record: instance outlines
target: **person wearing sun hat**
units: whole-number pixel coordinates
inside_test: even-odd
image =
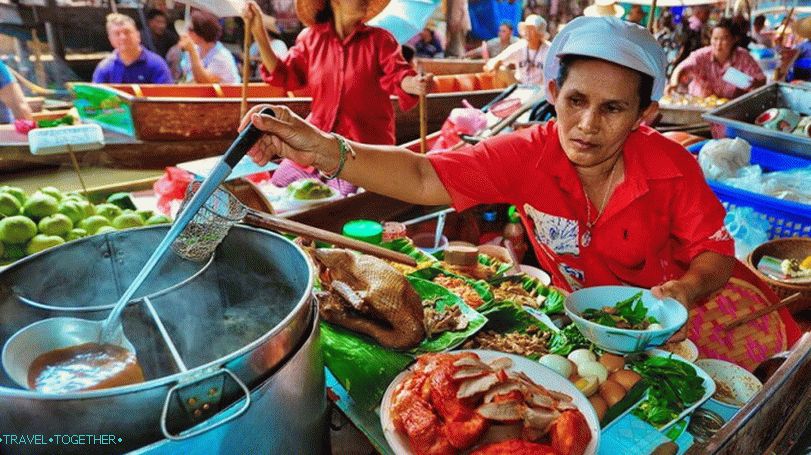
[[[509,46],[503,51],[489,60],[483,68],[488,72],[495,72],[504,67],[515,69],[515,78],[521,85],[533,85],[543,87],[543,66],[550,44],[546,41],[547,21],[540,16],[533,14],[528,16],[525,20],[519,23],[519,32],[522,38]]]
[[[701,356],[731,360],[751,370],[774,353],[787,349],[799,336],[799,329],[787,312],[774,313],[729,332],[722,325],[778,301],[777,295],[734,257],[734,241],[724,226],[725,210],[707,184],[695,159],[682,147],[642,123],[656,111],[667,81],[665,53],[648,30],[614,17],[580,17],[573,20],[552,40],[544,66],[547,99],[555,105],[558,120],[497,136],[464,149],[426,155],[414,154],[403,148],[371,146],[355,142],[346,144],[319,131],[287,108],[273,106],[276,117],[258,114],[259,105],[243,119],[242,128],[251,122],[267,135],[249,154],[260,165],[277,155],[338,175],[373,192],[417,204],[430,205],[452,204],[458,212],[479,204],[504,203],[516,206],[540,265],[552,276],[553,284],[568,291],[602,285],[630,285],[651,289],[656,297],[672,297],[688,308],[691,320],[675,340],[688,336],[699,348]]]
[[[625,13],[625,9],[614,0],[595,0],[595,3],[585,8],[583,12],[584,16],[591,17],[615,17],[619,18],[623,17]]]
[[[395,144],[395,118],[390,96],[397,95],[401,110],[409,110],[417,104],[419,95],[429,92],[432,78],[430,74],[421,76],[403,59],[399,45],[391,33],[381,28],[369,26],[365,23],[381,12],[389,0],[296,0],[295,6],[300,21],[307,27],[299,36],[284,59],[280,59],[272,50],[259,5],[252,1],[248,2],[243,13],[243,17],[259,47],[262,63],[259,71],[267,83],[293,91],[307,90],[313,99],[309,121],[324,131],[366,143],[391,145]],[[309,166],[299,166],[286,159],[274,173],[271,181],[275,186],[283,187],[301,178],[322,178],[315,169]],[[353,192],[356,188],[341,181],[329,180],[329,184],[345,194]]]

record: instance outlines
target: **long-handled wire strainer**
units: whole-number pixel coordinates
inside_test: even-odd
[[[311,226],[251,209],[245,206],[231,193],[219,186],[172,245],[174,251],[186,259],[199,262],[208,260],[233,225],[240,222],[257,227],[279,231],[329,243],[337,246],[351,249],[381,258],[416,267],[416,261],[407,255]],[[184,201],[184,205],[192,198],[201,185],[196,181],[190,184]]]
[[[76,346],[87,343],[114,344],[134,353],[135,349],[124,333],[121,321],[121,314],[135,293],[140,287],[187,225],[197,218],[197,213],[209,197],[231,173],[234,167],[261,137],[263,133],[253,125],[249,125],[241,132],[206,178],[195,195],[178,215],[173,224],[140,271],[122,294],[106,319],[101,321],[67,317],[53,317],[33,323],[19,330],[6,341],[2,353],[2,364],[9,376],[22,386],[27,387],[27,375],[29,366],[40,354],[70,346]],[[269,107],[262,111],[267,115],[275,115]],[[199,228],[210,229],[204,223]]]

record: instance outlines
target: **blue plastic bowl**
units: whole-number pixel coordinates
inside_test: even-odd
[[[685,307],[675,300],[670,298],[658,300],[647,290],[639,288],[622,286],[597,286],[579,290],[570,294],[566,299],[564,305],[566,313],[572,320],[587,339],[603,350],[615,353],[623,354],[643,351],[662,345],[687,322],[688,315]],[[638,330],[620,329],[601,325],[584,319],[581,315],[586,309],[599,309],[605,306],[610,306],[629,298],[641,291],[643,292],[642,301],[648,311],[648,315],[654,317],[663,328],[654,330]]]

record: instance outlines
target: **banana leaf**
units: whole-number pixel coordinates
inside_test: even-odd
[[[564,294],[554,287],[545,285],[538,279],[522,273],[519,274],[494,278],[486,281],[492,286],[496,287],[505,281],[511,281],[518,282],[524,290],[534,296],[540,296],[544,297],[543,302],[539,309],[548,315],[553,314],[559,314],[564,312],[564,302],[565,298]]]
[[[389,242],[384,242],[379,245],[382,247],[408,255],[415,260],[418,264],[431,263],[437,262],[437,259],[433,256],[428,254],[417,248],[409,238],[399,238]]]
[[[502,262],[491,256],[479,253],[478,256],[478,263],[489,268],[493,271],[493,278],[502,276],[512,268],[511,264]],[[440,250],[432,255],[437,259],[441,261],[444,260],[444,251]]]
[[[487,322],[487,318],[471,308],[458,296],[445,288],[430,281],[415,277],[408,277],[409,281],[423,300],[434,300],[435,309],[439,311],[448,306],[459,306],[461,313],[468,319],[468,325],[466,329],[458,331],[446,331],[431,339],[426,339],[416,348],[410,352],[417,354],[428,352],[437,352],[452,349],[460,345],[484,326]]]
[[[356,403],[364,409],[371,410],[378,406],[386,389],[393,379],[413,361],[413,356],[381,347],[370,339],[326,322],[321,322],[321,344],[326,365]]]
[[[492,306],[485,315],[488,321],[485,327],[486,330],[492,330],[499,333],[518,332],[522,333],[526,332],[528,328],[535,327],[544,332],[553,332],[553,329],[549,327],[521,306],[511,301],[499,301]]]
[[[446,270],[437,265],[433,265],[415,271],[408,275],[430,281],[433,281],[437,276],[442,275],[460,279],[464,281],[474,289],[485,303],[475,310],[482,314],[495,303],[494,296],[490,286],[485,280],[474,280],[469,278]]]

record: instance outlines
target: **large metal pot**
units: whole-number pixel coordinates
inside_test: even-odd
[[[254,451],[271,452],[313,453],[313,431],[319,429],[326,409],[323,388],[323,367],[316,341],[317,327],[312,295],[312,271],[303,250],[280,235],[242,226],[234,227],[208,264],[191,263],[170,253],[122,315],[124,331],[134,345],[147,382],[106,390],[60,395],[48,395],[20,388],[0,371],[0,428],[2,434],[29,435],[42,444],[9,445],[9,438],[0,441],[0,451],[106,453],[133,450],[163,440],[199,440],[233,433],[235,428],[261,427],[275,436],[251,441],[248,433],[241,440]],[[166,232],[166,227],[151,227],[90,237],[26,258],[0,273],[0,342],[4,342],[20,328],[44,318],[63,316],[103,319]],[[254,406],[279,406],[286,412],[263,412]],[[84,439],[56,435],[90,435]]]

